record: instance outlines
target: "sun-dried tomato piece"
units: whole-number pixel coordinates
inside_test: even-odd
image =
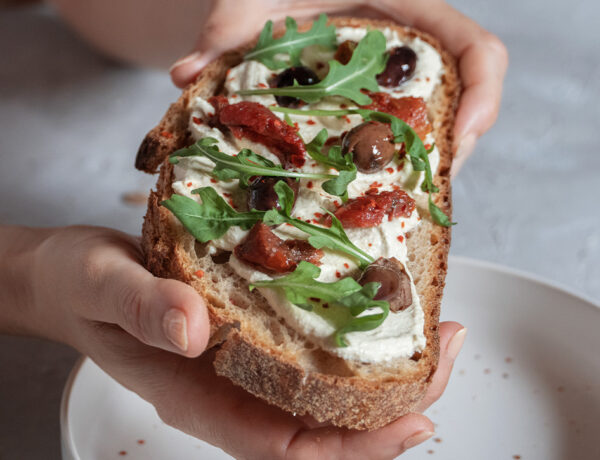
[[[306,149],[304,144],[294,127],[290,126],[284,121],[280,119],[268,108],[256,102],[244,101],[234,104],[228,104],[227,99],[222,96],[218,96],[208,99],[215,109],[216,113],[211,121],[213,126],[228,127],[234,136],[239,139],[244,138],[264,145],[279,158],[284,168],[295,167],[302,167],[305,162]]]
[[[341,43],[338,47],[334,56],[334,59],[338,61],[344,65],[348,63],[351,59],[354,51],[358,43],[354,41],[350,40],[346,40]]]
[[[304,260],[317,265],[323,256],[323,251],[314,248],[305,240],[283,240],[273,233],[269,226],[259,221],[250,231],[244,240],[234,248],[234,254],[241,260],[266,273],[286,273],[291,272],[296,268],[300,261]]]
[[[388,113],[406,122],[419,136],[423,140],[432,129],[427,116],[427,107],[423,98],[410,97],[394,98],[390,94],[383,92],[367,92],[368,96],[372,99],[372,103],[361,107],[362,108]]]
[[[373,227],[381,224],[385,216],[390,220],[399,217],[410,217],[415,208],[415,201],[407,193],[402,190],[385,191],[377,193],[376,188],[373,192],[369,192],[363,196],[350,200],[336,210],[334,214],[346,228],[362,228]]]

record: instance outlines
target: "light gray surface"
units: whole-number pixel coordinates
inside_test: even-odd
[[[512,56],[499,123],[478,143],[476,155],[468,162],[454,184],[455,221],[452,253],[493,261],[535,273],[596,299],[600,299],[600,223],[597,191],[600,185],[600,157],[597,140],[600,112],[598,29],[600,9],[593,1],[551,3],[543,0],[482,2],[467,0],[451,2],[503,39]],[[122,193],[149,190],[154,180],[132,169],[134,154],[144,133],[157,121],[177,94],[165,73],[124,68],[96,55],[53,17],[33,11],[0,11],[0,156],[0,222],[41,226],[83,223],[108,226],[138,234],[144,209],[122,203]],[[0,337],[0,459],[59,458],[58,404],[61,388],[76,354],[64,347],[29,339]],[[469,318],[455,318],[467,324]]]

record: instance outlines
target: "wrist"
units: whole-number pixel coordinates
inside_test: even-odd
[[[5,333],[23,335],[41,335],[39,328],[40,319],[37,314],[33,279],[34,279],[36,253],[43,243],[55,231],[50,229],[37,229],[19,226],[0,226],[0,333]]]

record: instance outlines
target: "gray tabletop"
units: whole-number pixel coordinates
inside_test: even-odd
[[[508,46],[511,59],[501,114],[495,127],[481,139],[475,154],[454,182],[454,219],[460,223],[453,230],[452,254],[478,258],[525,270],[563,285],[596,300],[600,299],[600,225],[598,191],[600,184],[600,157],[597,138],[600,118],[600,55],[597,45],[600,8],[594,1],[550,2],[545,0],[480,2],[473,0],[458,0],[451,3],[500,36]],[[138,143],[178,95],[165,72],[130,69],[103,58],[84,44],[49,11],[37,9],[0,10],[0,157],[0,222],[44,227],[82,223],[107,226],[139,234],[144,207],[123,201],[123,194],[147,193],[154,179],[132,169]],[[78,354],[65,347],[33,339],[0,336],[0,459],[60,459],[58,409],[62,386]]]

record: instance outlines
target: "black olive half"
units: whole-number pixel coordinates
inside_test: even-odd
[[[369,121],[356,126],[352,129],[344,136],[342,144],[342,154],[350,153],[349,152],[353,154],[353,160],[359,171],[367,174],[377,172],[383,169],[392,159],[395,153],[395,149],[393,141],[394,137],[390,127],[388,124],[375,121]]]
[[[358,282],[362,285],[371,282],[379,282],[381,285],[374,298],[376,300],[387,300],[390,304],[390,310],[393,312],[401,311],[409,307],[412,303],[412,299],[411,282],[403,264],[395,258],[380,258],[368,266]]]
[[[377,76],[377,81],[379,85],[391,88],[399,85],[410,78],[413,74],[416,66],[417,56],[415,52],[408,46],[403,46],[392,49],[389,53],[389,56],[386,67],[382,73]]]
[[[248,190],[247,203],[249,210],[255,209],[258,210],[267,211],[271,209],[281,209],[279,204],[277,195],[274,186],[280,181],[285,181],[294,192],[294,203],[297,196],[299,186],[299,182],[293,178],[288,178],[264,176],[259,176],[250,182]]]
[[[299,66],[297,67],[291,67],[278,74],[273,80],[271,85],[278,88],[294,86],[294,80],[300,85],[312,85],[320,82],[320,80],[316,74],[310,68],[303,66]],[[288,96],[276,96],[276,101],[280,106],[289,107],[298,107],[300,104],[300,99]]]

